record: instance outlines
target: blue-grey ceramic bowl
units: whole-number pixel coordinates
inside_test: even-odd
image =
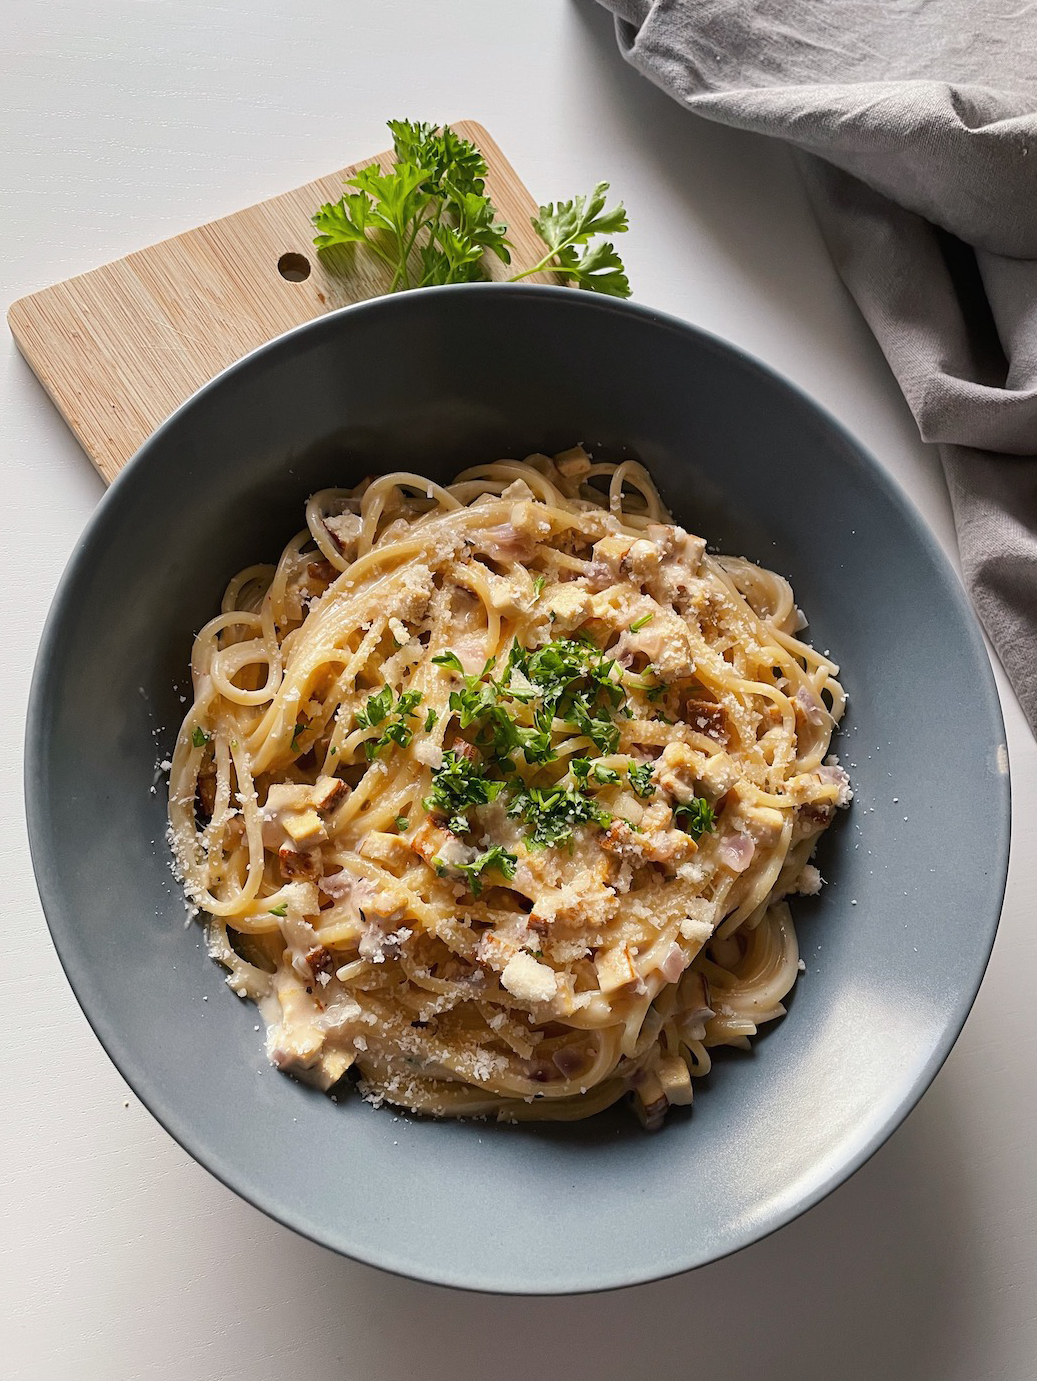
[[[477,286],[405,294],[333,313],[265,346],[201,389],[144,445],[101,502],[65,573],[42,639],[28,717],[26,791],[33,860],[46,915],[66,973],[99,1039],[140,1098],[175,1138],[226,1185],[288,1226],[351,1257],[425,1280],[500,1292],[571,1292],[621,1286],[692,1268],[744,1246],[790,1220],[841,1183],[887,1138],[928,1086],[961,1028],[982,979],[1003,898],[1009,833],[1009,790],[1002,720],[984,644],[955,576],[910,504],[851,436],[800,392],[733,347],[660,313],[563,289]],[[823,894],[795,905],[805,969],[784,1018],[744,1052],[720,1057],[689,1110],[649,1137],[620,1109],[579,1125],[505,1126],[413,1120],[350,1098],[337,1104],[267,1067],[253,1007],[234,998],[185,915],[166,852],[164,791],[155,768],[174,740],[192,635],[217,607],[226,580],[246,563],[271,559],[298,527],[308,493],[397,467],[443,477],[474,461],[564,448],[580,440],[603,456],[638,455],[652,470],[678,519],[717,546],[789,574],[816,643],[840,661],[851,704],[836,750],[850,767],[857,799],[822,847]]]

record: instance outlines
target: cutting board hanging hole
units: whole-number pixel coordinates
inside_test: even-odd
[[[277,264],[278,271],[285,280],[292,282],[303,282],[310,276],[311,270],[310,262],[303,254],[296,252],[288,252],[281,255]]]

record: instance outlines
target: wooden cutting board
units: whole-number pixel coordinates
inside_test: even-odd
[[[385,153],[25,297],[13,304],[7,316],[16,343],[103,478],[110,482],[143,441],[195,390],[246,353],[287,330],[337,308],[383,294],[389,287],[389,272],[373,255],[340,249],[320,258],[313,246],[312,214],[324,203],[340,198],[343,181],[369,162],[389,166],[392,154]],[[460,121],[452,127],[479,147],[488,166],[487,189],[509,230],[517,263],[535,263],[545,250],[529,221],[536,204],[489,134],[476,122]],[[510,270],[491,255],[487,265],[493,278],[504,278]]]

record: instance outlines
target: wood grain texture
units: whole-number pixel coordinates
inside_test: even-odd
[[[371,162],[389,167],[392,153],[384,153],[20,299],[9,308],[8,322],[20,349],[103,478],[109,483],[145,439],[193,392],[234,361],[283,332],[337,308],[383,294],[388,290],[390,273],[375,256],[344,249],[320,258],[312,245],[311,215],[322,203],[339,199],[343,181]],[[544,248],[529,222],[536,204],[485,128],[475,122],[460,121],[452,127],[479,146],[488,165],[487,189],[508,229],[518,263],[537,262]],[[303,254],[312,269],[304,281],[289,281],[279,272],[278,262],[285,253]],[[487,262],[492,278],[504,278],[509,269],[491,255]]]

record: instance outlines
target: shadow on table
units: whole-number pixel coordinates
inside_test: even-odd
[[[967,1177],[954,1135],[959,1106],[949,1103],[952,1081],[939,1081],[926,1097],[927,1117],[915,1116],[854,1178],[815,1209],[764,1241],[709,1267],[654,1284],[600,1295],[559,1298],[513,1298],[477,1295],[403,1281],[339,1259],[285,1232],[266,1288],[274,1288],[274,1275],[290,1280],[340,1340],[328,1350],[342,1361],[342,1379],[363,1375],[367,1381],[467,1381],[537,1377],[587,1381],[608,1377],[648,1377],[658,1381],[701,1375],[712,1381],[823,1381],[910,1377],[912,1381],[946,1381],[967,1338],[982,1274],[982,1236],[971,1221]]]

